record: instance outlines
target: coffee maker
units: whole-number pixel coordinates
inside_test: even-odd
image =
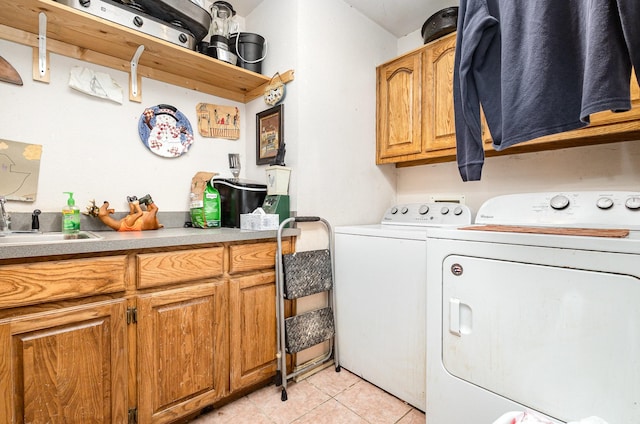
[[[262,205],[262,209],[268,214],[279,214],[279,223],[290,217],[290,198],[288,193],[288,189],[291,169],[287,167],[278,165],[273,165],[266,168],[267,178],[267,194]]]
[[[210,8],[210,12],[212,19],[209,34],[209,44],[207,48],[206,54],[210,56],[234,65],[237,63],[237,56],[230,51],[230,33],[237,30],[237,24],[233,18],[237,14],[230,3],[223,1],[215,1]]]

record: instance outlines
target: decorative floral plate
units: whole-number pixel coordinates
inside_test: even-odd
[[[161,104],[156,106],[150,107],[145,109],[139,120],[138,129],[140,137],[145,146],[154,153],[160,156],[170,158],[176,158],[187,152],[193,142],[193,133],[191,125],[188,119],[179,111],[174,107],[170,105]]]

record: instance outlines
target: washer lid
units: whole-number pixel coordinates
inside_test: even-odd
[[[428,228],[420,226],[411,226],[372,224],[369,225],[364,225],[342,226],[335,227],[334,231],[336,235],[372,237],[391,239],[418,240],[426,241]]]

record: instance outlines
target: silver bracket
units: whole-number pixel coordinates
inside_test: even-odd
[[[40,12],[38,18],[39,29],[38,30],[38,45],[33,47],[33,63],[32,76],[34,80],[46,83],[48,83],[50,78],[49,71],[49,54],[47,50],[47,17],[44,12]]]
[[[47,22],[47,18],[45,12],[39,12],[39,35],[38,39],[39,57],[38,64],[39,62],[39,74],[41,78],[45,78],[47,67],[47,53],[46,44]]]
[[[138,63],[141,56],[144,50],[144,45],[140,45],[136,51],[130,63],[131,70],[130,93],[130,100],[141,102],[140,84],[140,80],[138,76]]]

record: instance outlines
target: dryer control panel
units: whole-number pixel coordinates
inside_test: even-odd
[[[581,191],[579,192],[552,192],[509,194],[495,197],[485,202],[480,208],[476,217],[475,224],[480,224],[558,227],[589,228],[622,228],[632,230],[640,230],[640,192],[606,191]]]

